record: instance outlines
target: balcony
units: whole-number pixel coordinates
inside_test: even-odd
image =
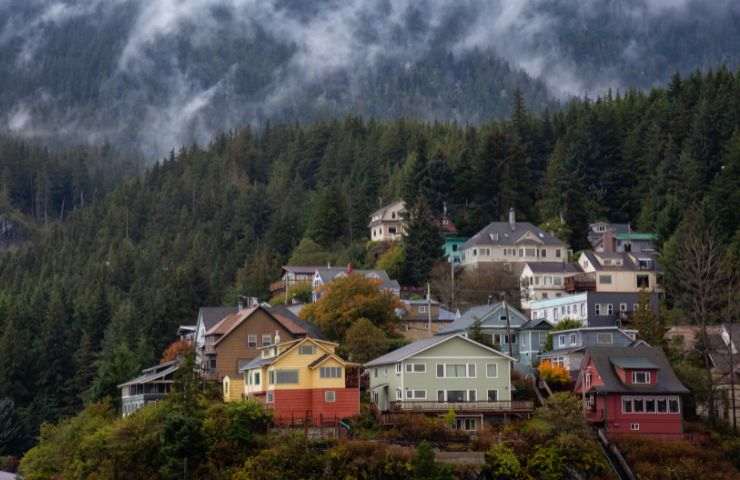
[[[416,401],[394,401],[389,403],[391,412],[426,413],[444,413],[452,410],[456,413],[528,413],[534,411],[534,406],[532,401],[483,401],[461,402]]]
[[[587,291],[596,291],[596,280],[595,276],[589,273],[579,274],[564,278],[564,289],[569,293],[573,293]]]

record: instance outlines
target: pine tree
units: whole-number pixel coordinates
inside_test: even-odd
[[[407,233],[403,240],[405,259],[402,283],[409,285],[422,285],[427,279],[435,262],[441,258],[443,241],[437,224],[428,206],[424,200],[418,200],[409,213]]]

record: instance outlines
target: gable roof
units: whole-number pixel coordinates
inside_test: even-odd
[[[549,330],[553,328],[553,325],[544,318],[538,318],[536,319],[532,319],[527,322],[520,327],[521,330]]]
[[[238,311],[225,317],[206,332],[206,335],[221,335],[213,345],[217,345],[255,312],[261,310],[265,312],[292,335],[301,336],[309,335],[311,331],[319,334],[316,336],[321,336],[318,328],[299,318],[292,314],[288,309],[268,308],[262,305],[259,305]]]
[[[658,262],[655,254],[646,252],[634,253],[606,252],[595,252],[588,250],[584,250],[581,254],[586,257],[596,271],[643,271],[647,272],[654,271],[662,271]],[[607,265],[603,264],[601,259],[622,259],[622,265]],[[651,268],[647,269],[639,269],[639,259],[646,259],[651,261]]]
[[[481,326],[490,327],[506,327],[506,321],[499,320],[501,316],[505,316],[504,302],[499,302],[489,305],[483,305],[472,307],[465,312],[462,316],[438,332],[438,336],[458,332],[462,332],[468,330],[476,321],[481,320]],[[507,303],[510,320],[510,326],[513,328],[519,328],[528,322],[529,318],[527,317],[517,309]]]
[[[174,373],[179,369],[180,363],[178,360],[173,360],[156,366],[147,368],[142,370],[142,375],[137,377],[117,386],[119,388],[126,386],[137,384],[143,384],[159,380],[165,380],[166,377]]]
[[[268,358],[256,357],[238,368],[240,372],[257,368],[275,363],[282,359],[290,352],[300,345],[307,343],[312,343],[322,350],[324,353],[320,358],[309,364],[309,368],[318,361],[323,361],[330,357],[335,359],[344,365],[350,365],[351,363],[344,360],[340,357],[326,348],[324,345],[328,344],[336,346],[336,343],[310,337],[303,338],[280,343],[276,346],[283,346],[287,347],[276,355]],[[261,347],[262,350],[275,348],[276,345]]]
[[[515,359],[501,352],[470,339],[460,334],[451,334],[442,336],[439,335],[428,338],[422,339],[407,345],[367,362],[364,366],[369,367],[397,363],[450,340],[454,338],[458,338],[484,349],[494,354],[499,355],[512,361],[516,361]]]
[[[233,306],[217,306],[215,307],[200,307],[198,317],[202,321],[206,332],[226,316],[237,312],[239,307]]]
[[[373,212],[370,216],[371,218],[380,215],[381,217],[380,221],[385,221],[389,220],[398,221],[402,220],[402,217],[398,217],[394,219],[387,216],[389,212],[400,204],[402,209],[405,209],[405,202],[402,200],[396,200],[384,206]]]
[[[367,278],[376,279],[380,281],[380,288],[388,290],[400,290],[400,284],[395,280],[391,279],[385,270],[352,270],[351,273],[365,276]],[[323,283],[326,284],[338,277],[349,275],[346,267],[321,267],[316,270],[316,272]]]
[[[557,262],[527,262],[526,265],[533,273],[578,273],[583,271],[577,263]]]
[[[281,269],[285,272],[295,273],[309,275],[313,275],[318,268],[322,268],[322,265],[308,266],[283,265]]]
[[[586,349],[586,354],[583,359],[582,368],[590,360],[598,372],[604,384],[593,387],[589,390],[604,393],[633,393],[678,394],[689,393],[689,391],[676,376],[662,349],[640,345],[635,347],[590,347]],[[656,384],[624,384],[619,378],[614,367],[615,364],[637,364],[653,364],[658,370]],[[580,374],[575,388],[577,388],[582,384]]]
[[[513,245],[524,236],[528,233],[532,235],[535,240],[534,243],[552,246],[558,246],[565,247],[566,244],[554,236],[544,231],[538,227],[528,222],[515,222],[513,229],[509,222],[492,222],[465,242],[460,248],[465,249],[480,245]]]

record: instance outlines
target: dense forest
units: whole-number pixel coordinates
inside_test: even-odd
[[[593,100],[572,101],[563,110],[540,114],[529,113],[522,95],[514,95],[511,118],[478,126],[406,120],[380,121],[351,117],[308,124],[269,124],[259,130],[247,128],[218,135],[206,146],[191,145],[169,155],[142,174],[130,176],[108,191],[117,171],[100,170],[102,161],[114,154],[104,150],[76,149],[54,155],[22,141],[4,139],[1,161],[5,205],[33,220],[37,230],[34,241],[0,258],[0,398],[11,398],[22,429],[20,448],[31,444],[40,423],[78,412],[84,402],[117,395],[116,385],[157,359],[179,325],[192,323],[198,306],[235,302],[239,293],[267,298],[267,287],[304,237],[309,237],[341,264],[367,265],[367,215],[381,203],[401,197],[439,212],[445,203],[463,233],[470,234],[515,207],[519,219],[548,225],[567,238],[574,249],[585,248],[585,228],[591,220],[629,221],[640,229],[657,231],[661,242],[672,242],[686,224],[710,225],[718,243],[738,249],[740,162],[740,74],[723,69],[672,80],[665,88],[612,94]]]
[[[723,64],[738,66],[740,8],[734,0],[597,0],[584,7],[581,1],[548,2],[543,0],[444,2],[335,1],[330,0],[257,2],[212,0],[166,3],[131,0],[104,1],[98,0],[11,0],[0,3],[0,129],[60,143],[105,142],[160,155],[177,145],[206,141],[216,132],[247,125],[260,126],[267,121],[316,121],[353,113],[379,119],[406,117],[476,123],[510,116],[514,89],[521,89],[531,111],[543,111],[561,99],[630,87],[648,88],[668,81],[672,72],[686,73]]]

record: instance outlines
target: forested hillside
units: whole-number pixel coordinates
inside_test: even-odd
[[[349,113],[381,119],[410,118],[478,123],[510,115],[514,89],[521,89],[532,111],[540,111],[572,96],[597,95],[609,89],[648,88],[668,81],[671,73],[707,69],[720,64],[738,66],[740,8],[735,0],[600,0],[591,2],[532,0],[502,1],[476,0],[466,2],[358,0],[271,1],[217,0],[171,2],[135,0],[11,0],[0,3],[0,129],[61,144],[113,142],[117,145],[159,156],[179,145],[207,141],[215,132],[272,121],[303,121],[332,118]]]
[[[382,202],[402,196],[410,200],[424,198],[437,212],[445,201],[463,233],[471,233],[515,207],[519,218],[558,228],[561,216],[570,230],[562,232],[576,249],[584,247],[586,222],[597,219],[632,222],[641,229],[656,229],[662,242],[669,240],[693,206],[698,208],[689,221],[715,222],[719,243],[737,245],[740,172],[740,74],[721,69],[709,74],[674,79],[665,88],[645,93],[634,91],[590,101],[576,101],[554,114],[530,114],[521,96],[516,96],[511,119],[474,126],[401,120],[386,122],[353,118],[302,125],[274,124],[258,131],[248,128],[218,136],[208,146],[183,148],[142,175],[129,178],[100,200],[82,205],[74,194],[68,201],[64,223],[59,223],[58,201],[49,211],[49,222],[32,245],[0,257],[0,395],[14,400],[28,441],[42,422],[76,412],[84,401],[117,394],[116,385],[157,358],[180,324],[192,323],[198,306],[235,302],[238,293],[266,297],[267,287],[302,238],[311,237],[338,263],[365,265],[368,214]],[[10,175],[9,191],[34,192],[23,175]],[[9,166],[29,156],[20,148],[4,150],[3,162]],[[104,191],[108,176],[80,176],[93,184],[85,192]],[[38,202],[17,200],[16,207],[38,217]],[[58,158],[78,158],[70,152]]]

